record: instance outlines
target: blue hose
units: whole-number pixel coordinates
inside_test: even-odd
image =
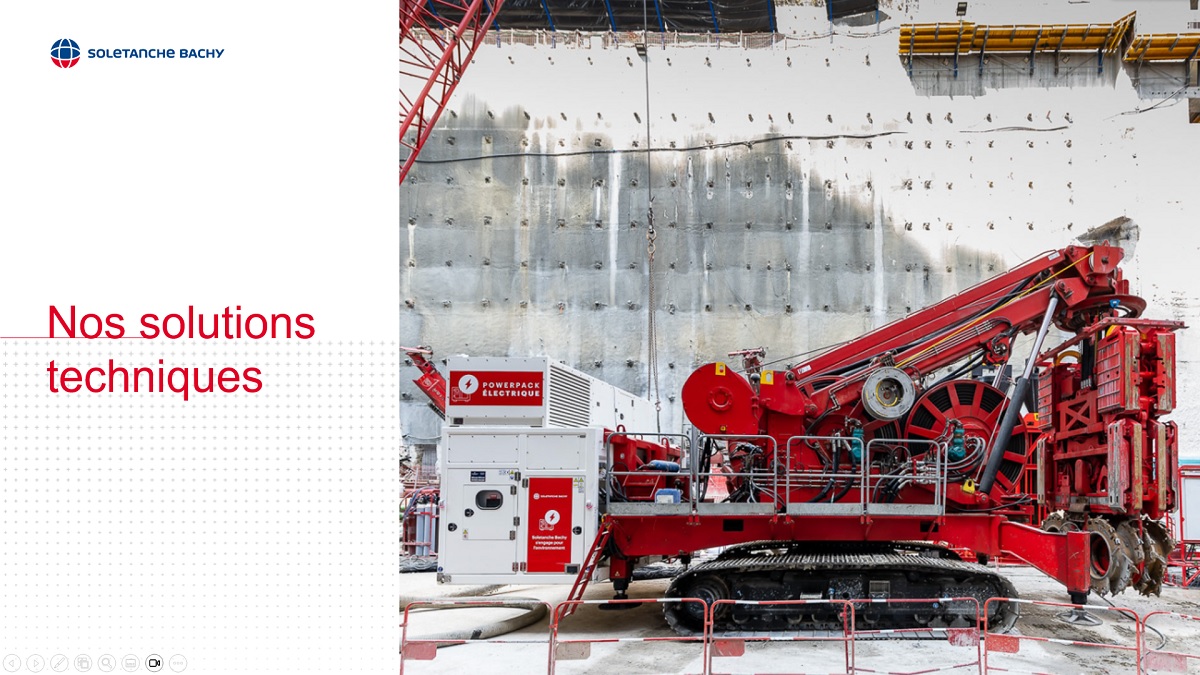
[[[639,469],[647,469],[668,472],[679,472],[680,466],[678,463],[664,460],[652,460],[642,465]]]

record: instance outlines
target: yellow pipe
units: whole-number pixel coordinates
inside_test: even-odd
[[[1067,357],[1072,356],[1078,361],[1080,358],[1080,352],[1077,350],[1070,349],[1072,350],[1066,350],[1055,357],[1054,365],[1059,365],[1063,359]]]

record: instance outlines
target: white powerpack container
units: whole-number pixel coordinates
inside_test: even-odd
[[[653,403],[543,356],[539,357],[450,357],[446,417],[439,454],[441,505],[439,524],[439,582],[461,584],[566,584],[574,582],[597,535],[600,468],[605,459],[605,431],[651,432],[658,424]],[[592,580],[607,575],[607,568],[593,570]]]

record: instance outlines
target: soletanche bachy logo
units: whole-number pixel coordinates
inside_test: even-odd
[[[78,43],[71,39],[67,38],[62,38],[53,43],[51,51],[51,57],[53,64],[60,68],[70,68],[75,66],[80,60],[81,51]]]
[[[224,52],[222,48],[89,48],[86,55],[88,59],[217,59],[222,57]],[[51,49],[51,61],[59,68],[71,68],[78,64],[83,55],[83,51],[76,40],[63,38],[53,42]]]

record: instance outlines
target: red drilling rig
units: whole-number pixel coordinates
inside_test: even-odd
[[[1121,248],[1101,245],[1051,251],[923,310],[776,371],[766,367],[763,349],[736,352],[741,368],[711,362],[691,373],[682,390],[684,412],[696,431],[690,438],[654,433],[562,413],[573,409],[619,412],[635,402],[602,405],[587,377],[510,373],[475,372],[465,361],[446,383],[428,363],[422,372],[441,386],[421,388],[444,403],[446,390],[470,393],[490,379],[539,383],[537,405],[513,409],[464,405],[448,411],[442,460],[443,480],[459,481],[443,493],[441,582],[575,583],[571,599],[606,570],[619,599],[625,596],[636,566],[658,556],[690,561],[696,552],[725,547],[714,559],[692,565],[671,582],[667,597],[715,600],[973,598],[1013,597],[1012,583],[978,561],[1001,554],[1018,557],[1064,584],[1077,604],[1091,591],[1107,596],[1132,586],[1144,594],[1159,593],[1172,540],[1161,520],[1176,505],[1177,426],[1161,419],[1175,407],[1175,322],[1139,319],[1146,302],[1132,295],[1120,270]],[[813,610],[814,604],[720,604],[713,617],[716,630],[770,630],[840,626],[835,609]],[[863,604],[855,619],[878,627],[951,626],[974,620],[974,603],[946,602],[924,609],[880,602]],[[667,622],[680,632],[703,631],[705,618],[697,603],[664,603]],[[1010,394],[1006,379],[1015,340],[1033,335],[1030,355]],[[563,520],[544,518],[546,487],[557,482],[575,487],[561,495]],[[991,603],[990,626],[1014,622],[1013,603]],[[1052,327],[1067,334],[1061,345],[1046,346]],[[550,553],[537,537],[558,536]]]
[[[1175,407],[1174,332],[1182,323],[1138,319],[1146,302],[1129,294],[1118,247],[1105,245],[1055,250],[898,321],[774,372],[760,365],[762,352],[744,352],[741,374],[721,362],[698,367],[682,388],[687,419],[704,435],[677,514],[666,515],[649,506],[609,501],[611,577],[620,596],[638,559],[651,555],[683,556],[712,547],[731,547],[710,562],[693,566],[674,580],[667,596],[718,599],[978,597],[1012,596],[1015,591],[1007,580],[973,561],[961,561],[954,549],[972,550],[982,557],[1005,553],[1021,558],[1064,584],[1078,603],[1091,591],[1110,595],[1131,585],[1144,594],[1159,592],[1172,542],[1161,520],[1175,503],[1177,433],[1174,423],[1159,420]],[[821,620],[798,607],[725,605],[717,621],[729,628],[777,629]],[[991,382],[969,377],[986,365],[1002,373],[1016,337],[1035,334],[1032,354],[1011,395]],[[890,615],[886,603],[865,610],[865,620],[903,625],[953,620],[954,616]],[[698,630],[702,620],[681,603],[666,605],[667,620],[679,630]],[[689,487],[724,480],[730,497],[722,504],[695,500]],[[1042,351],[1052,326],[1074,336],[1054,349]],[[1035,471],[1036,494],[1023,490],[1025,471]],[[1021,406],[1028,398],[1032,415],[1021,416]],[[1014,616],[996,616],[993,625],[1012,621]],[[1055,511],[1039,524],[1038,512]],[[722,470],[707,469],[714,456]],[[1000,613],[1011,603],[995,603]]]

